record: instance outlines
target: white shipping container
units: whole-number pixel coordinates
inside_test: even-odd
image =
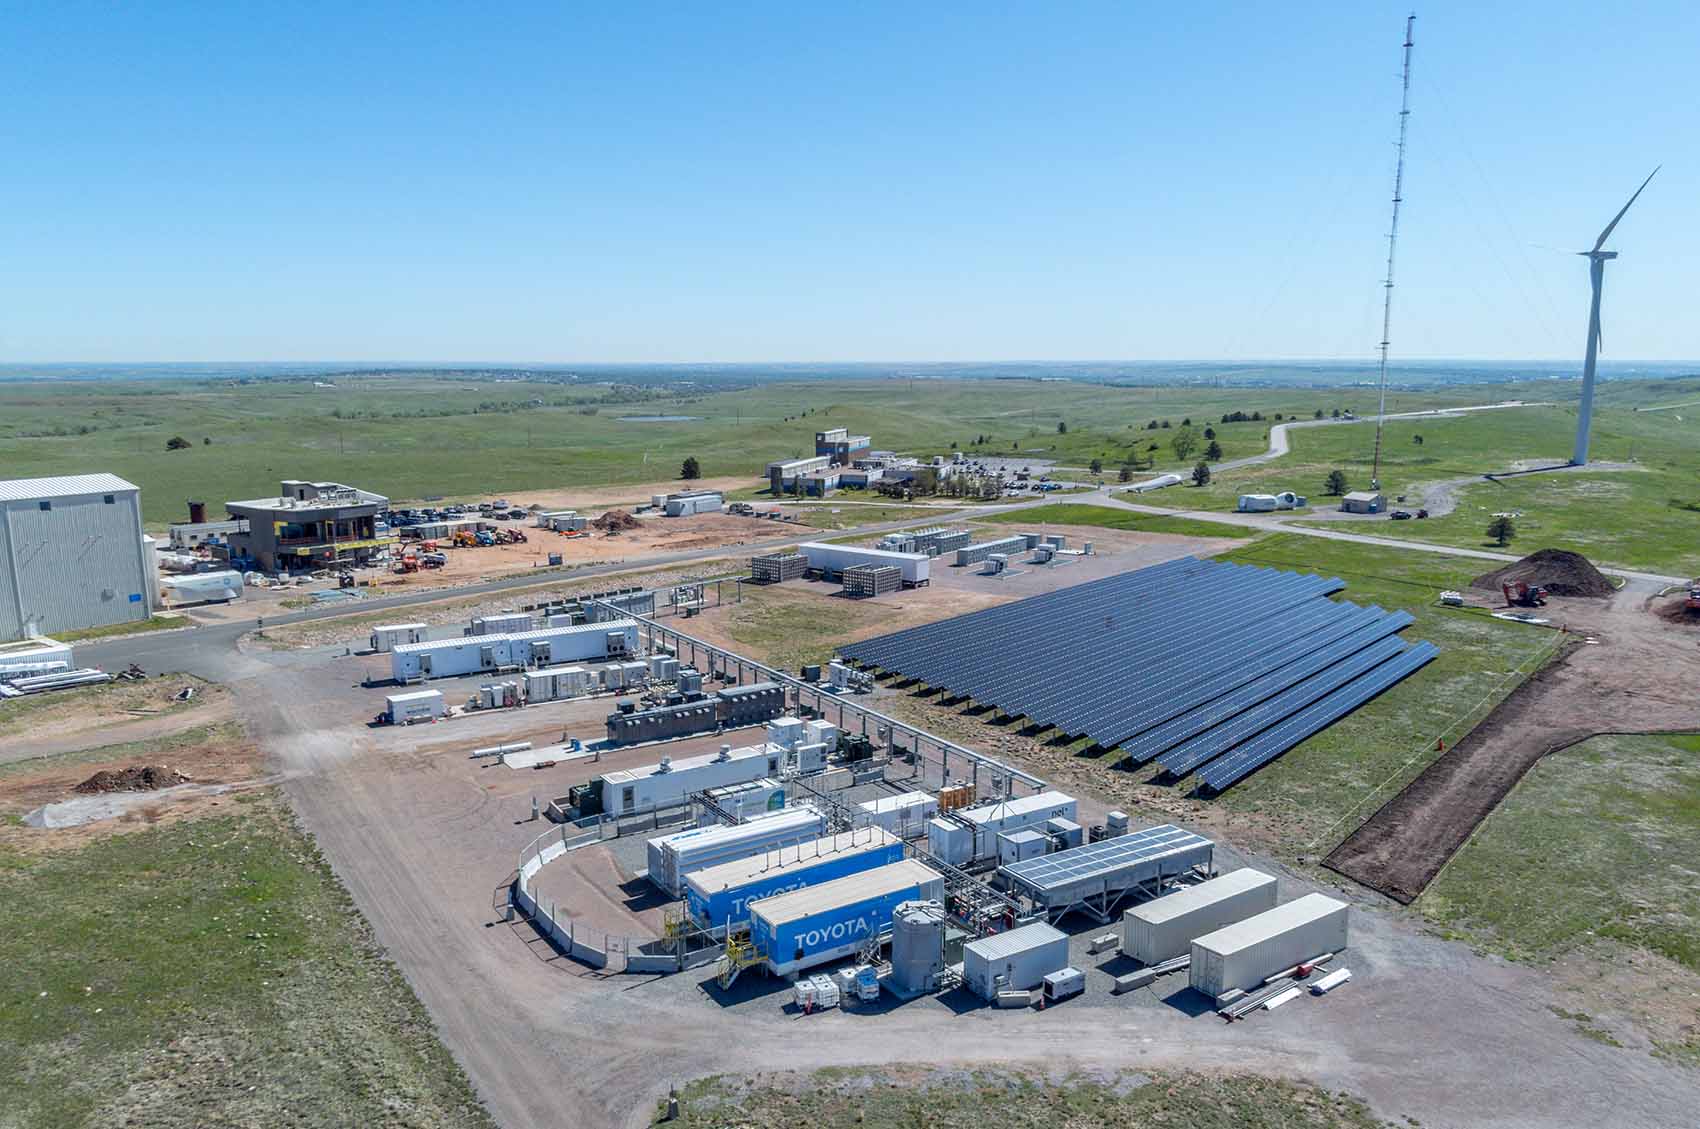
[[[1050,843],[1048,835],[1036,829],[1028,828],[1012,832],[1002,833],[997,836],[999,864],[1003,865],[1041,856],[1047,853]]]
[[[785,806],[786,796],[785,786],[775,779],[765,778],[758,780],[706,790],[709,798],[721,812],[740,820],[753,818],[762,814],[780,810]],[[719,824],[721,816],[705,808],[698,822],[698,826],[713,826]]]
[[[432,720],[446,715],[447,709],[444,697],[440,691],[425,690],[386,696],[386,713],[391,724],[405,725],[420,721]]]
[[[972,861],[973,832],[970,828],[954,821],[935,817],[927,822],[928,851],[945,862],[957,866],[965,865]]]
[[[632,769],[611,771],[598,778],[603,812],[616,815],[636,814],[683,804],[690,795],[711,788],[746,782],[776,775],[778,771],[778,754],[769,752],[764,746],[749,746],[716,753],[674,760],[666,757],[659,763]]]
[[[803,543],[796,550],[808,558],[809,567],[833,573],[842,573],[844,569],[859,565],[878,566],[895,566],[902,570],[904,583],[911,586],[928,583],[931,559],[927,554],[893,552],[867,547],[818,543]]]
[[[370,649],[379,652],[391,652],[396,645],[425,641],[429,628],[423,623],[407,623],[405,624],[383,625],[374,627],[370,636]]]
[[[1214,999],[1233,989],[1249,990],[1260,985],[1269,976],[1322,954],[1342,952],[1348,945],[1348,904],[1313,893],[1195,939],[1191,945],[1190,984],[1194,989]]]
[[[857,826],[875,826],[904,838],[921,834],[926,822],[938,815],[939,807],[937,797],[925,791],[912,791],[860,803],[858,808],[867,818],[857,817]]]
[[[610,654],[610,645],[619,648],[614,653],[631,653],[637,648],[637,624],[631,620],[619,620],[606,623],[538,629],[515,633],[483,635],[396,645],[391,653],[392,677],[405,683],[421,678],[460,676],[480,672],[604,658]]]
[[[500,613],[472,618],[470,622],[471,635],[482,635],[507,634],[530,631],[534,625],[533,616],[528,613]]]
[[[1068,967],[1068,936],[1050,925],[1039,921],[968,943],[963,947],[963,973],[965,985],[984,999],[993,999],[999,990],[1030,990],[1040,984],[1047,975]]]
[[[1126,910],[1123,920],[1121,952],[1150,966],[1189,953],[1192,940],[1275,907],[1277,898],[1277,879],[1246,867]]]
[[[648,875],[650,882],[675,897],[682,895],[684,879],[691,873],[708,867],[821,837],[826,832],[826,821],[819,811],[809,806],[799,806],[767,814],[742,824],[695,828],[651,839],[647,841]]]

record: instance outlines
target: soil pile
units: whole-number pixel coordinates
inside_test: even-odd
[[[80,794],[96,794],[126,791],[145,791],[156,790],[190,782],[191,778],[166,766],[137,765],[121,770],[102,770],[74,787],[74,791]]]
[[[1472,583],[1474,587],[1497,593],[1505,582],[1523,582],[1544,587],[1553,595],[1563,597],[1600,597],[1612,595],[1615,589],[1609,580],[1582,555],[1564,550],[1543,549],[1510,565],[1476,578]]]
[[[601,514],[590,522],[592,526],[605,532],[614,532],[637,529],[640,523],[634,516],[625,510],[615,509]]]

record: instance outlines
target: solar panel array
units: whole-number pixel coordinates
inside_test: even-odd
[[[840,652],[850,661],[902,675],[1107,748],[1118,748],[1133,765],[1155,761],[1172,777],[1197,772],[1205,788],[1220,791],[1426,664],[1438,652],[1429,643],[1407,644],[1397,634],[1413,622],[1411,615],[1326,598],[1346,586],[1339,578],[1188,557],[846,646]]]

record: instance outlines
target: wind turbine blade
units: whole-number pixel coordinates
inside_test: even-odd
[[[1592,250],[1598,252],[1614,229],[1648,184],[1662,167],[1662,165],[1655,168],[1622,208],[1600,234]]]

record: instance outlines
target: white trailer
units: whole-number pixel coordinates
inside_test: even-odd
[[[694,828],[650,839],[647,843],[648,876],[651,883],[675,897],[683,895],[686,876],[708,867],[819,838],[826,834],[826,818],[814,807],[800,806],[767,813],[742,824]]]
[[[833,575],[840,575],[847,568],[858,566],[880,567],[891,566],[900,568],[905,587],[913,587],[929,583],[931,557],[923,553],[904,553],[859,546],[816,543],[803,543],[796,550],[808,559],[809,567]]]
[[[466,636],[461,638],[396,645],[392,651],[392,676],[399,682],[410,682],[421,678],[448,677],[500,670],[522,669],[554,663],[625,657],[637,651],[639,634],[634,620],[616,620],[603,623],[537,629],[518,633]]]
[[[160,582],[163,593],[176,606],[200,603],[227,602],[242,598],[244,587],[242,574],[235,571],[222,571],[163,577]]]
[[[470,634],[477,636],[504,634],[531,631],[534,626],[534,617],[529,613],[519,613],[500,613],[484,616],[473,617],[470,622]]]
[[[427,624],[421,623],[407,623],[405,624],[383,625],[374,627],[370,635],[370,649],[376,652],[391,652],[397,645],[421,642],[426,640],[428,632]]]
[[[856,817],[857,826],[874,826],[903,838],[919,835],[924,829],[927,821],[938,815],[939,807],[937,797],[925,791],[912,791],[898,795],[882,797],[858,804],[861,814]]]
[[[743,783],[778,775],[781,752],[768,750],[766,746],[750,746],[738,749],[724,748],[721,752],[674,760],[665,756],[657,764],[606,773],[591,782],[591,789],[600,796],[600,812],[617,815],[638,814],[684,804],[690,795],[713,788]]]
[[[433,689],[386,696],[386,717],[391,725],[408,725],[416,722],[431,721],[447,715],[447,707],[443,694]]]
[[[526,701],[539,702],[575,698],[591,691],[591,673],[579,665],[525,672],[523,676]]]
[[[1194,886],[1187,887],[1126,910],[1123,919],[1121,953],[1151,966],[1189,953],[1192,940],[1275,907],[1277,898],[1277,878],[1249,868],[1242,868]]]
[[[1234,989],[1249,990],[1261,985],[1268,977],[1316,957],[1345,950],[1348,944],[1348,904],[1315,892],[1197,938],[1191,943],[1190,987],[1215,999]]]
[[[997,858],[999,852],[997,839],[1000,834],[1042,825],[1052,819],[1076,820],[1079,805],[1074,798],[1056,791],[1047,791],[1031,796],[1007,800],[990,805],[959,810],[956,814],[973,825],[973,846],[968,861]],[[929,843],[933,837],[933,828],[929,827]]]

